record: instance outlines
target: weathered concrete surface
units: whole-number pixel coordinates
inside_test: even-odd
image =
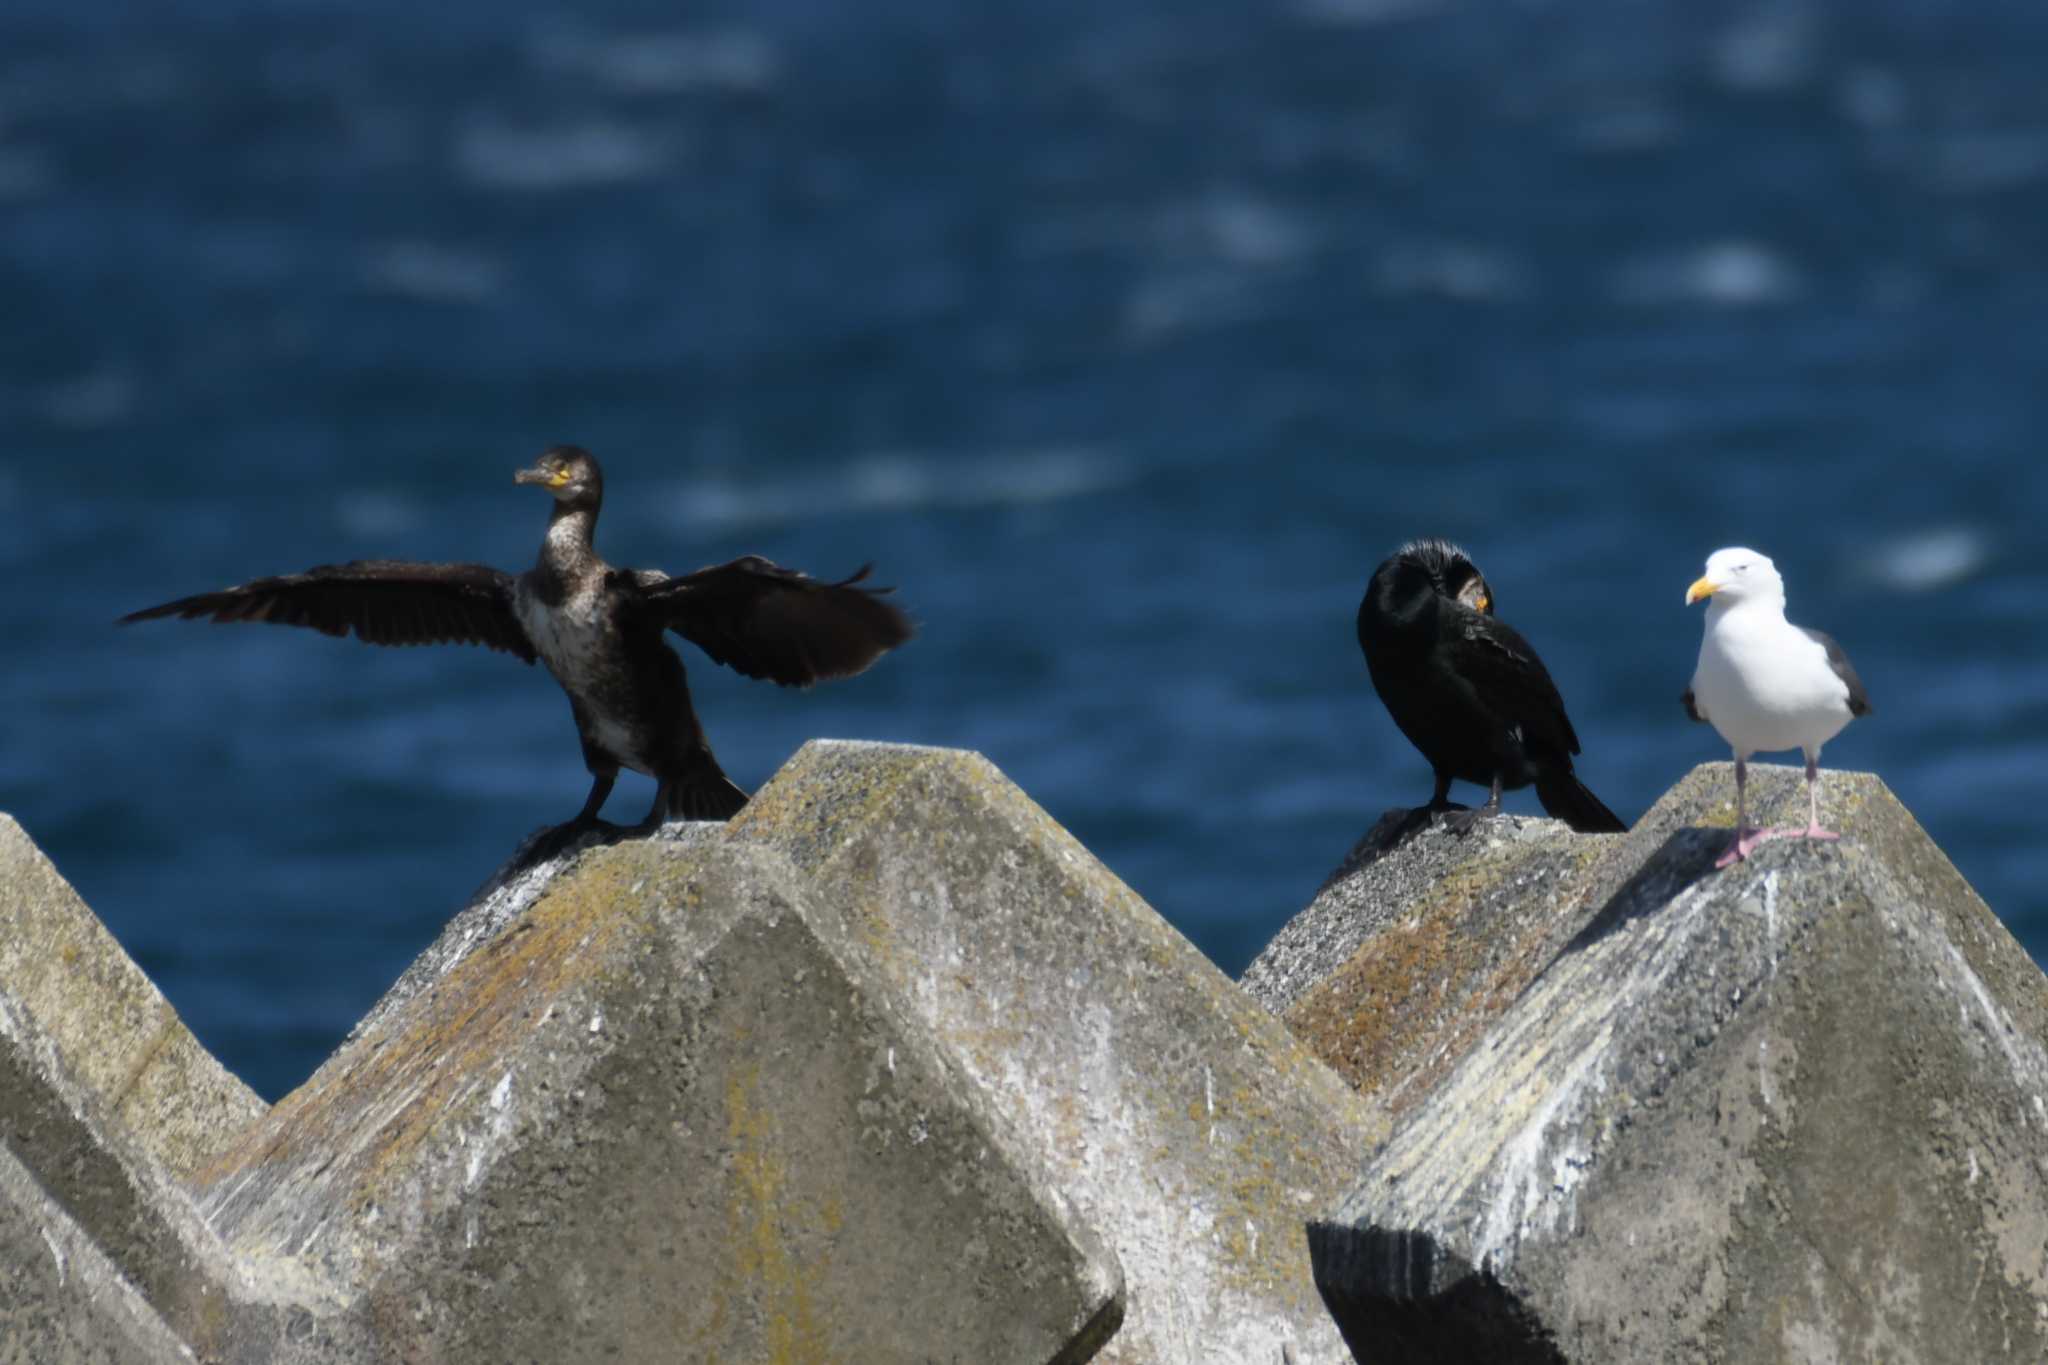
[[[1128,1278],[1128,1315],[1103,1360],[1175,1365],[1344,1361],[1348,1356],[1313,1287],[1302,1224],[1334,1201],[1386,1124],[1128,888],[979,754],[908,746],[814,741],[793,758],[728,827],[728,839],[761,842],[791,857],[821,896],[840,899],[866,951],[1010,1120],[1037,1144],[1057,1186],[1115,1250]]]
[[[196,1356],[159,1317],[143,1297],[5,1145],[0,1145],[0,1365],[152,1365],[195,1360]]]
[[[1360,841],[1303,912],[1290,921],[1247,969],[1240,983],[1361,1093],[1378,1098],[1397,1114],[1436,1084],[1592,914],[1601,879],[1590,875],[1600,859],[1615,864],[1627,858],[1622,835],[1576,835],[1561,821],[1511,815],[1487,822],[1465,837],[1434,827],[1400,841],[1406,811],[1389,813]],[[1385,856],[1398,842],[1401,856]]]
[[[55,1278],[22,1264],[0,1296],[0,1321],[13,1305],[43,1325],[0,1328],[0,1353],[18,1336],[41,1349],[89,1351],[82,1324],[98,1321],[112,1330],[139,1320],[120,1306],[128,1295],[148,1305],[152,1331],[173,1330],[199,1346],[218,1342],[236,1275],[175,1178],[265,1111],[260,1099],[221,1069],[13,820],[0,815],[0,1151],[11,1164],[10,1243],[26,1239],[40,1218],[49,1236],[42,1259],[57,1269]]]
[[[546,885],[517,918],[448,952],[324,1067],[194,1179],[205,1213],[246,1266],[290,1268],[302,1303],[281,1359],[1083,1362],[1115,1328],[1122,1301],[1117,1265],[1059,1205],[976,1088],[944,1057],[785,860],[766,850],[701,834],[591,851]]]
[[[386,1022],[400,1006],[441,979],[473,951],[490,943],[498,933],[517,920],[584,852],[622,842],[619,831],[596,827],[543,860],[533,856],[537,844],[554,836],[553,827],[545,827],[528,836],[509,859],[474,892],[468,905],[452,917],[433,943],[415,959],[371,1009],[352,1028],[344,1042],[346,1047]],[[676,823],[664,827],[646,839],[652,842],[689,842],[715,836],[718,827],[707,823]]]
[[[221,1314],[229,1272],[224,1252],[177,1185],[120,1126],[108,1123],[99,1092],[80,1085],[69,1075],[56,1044],[18,1004],[0,992],[0,1148],[34,1198],[16,1191],[10,1216],[31,1227],[38,1209],[62,1216],[50,1225],[54,1246],[89,1238],[130,1292],[149,1302],[155,1313],[196,1340],[207,1341]],[[15,1283],[34,1298],[48,1299],[30,1280]],[[88,1276],[82,1287],[96,1291],[100,1286]],[[0,1314],[9,1301],[0,1297]]]
[[[65,1070],[105,1121],[174,1176],[182,1176],[211,1158],[227,1139],[265,1112],[262,1100],[224,1069],[191,1035],[173,1009],[13,819],[0,812],[0,1003],[37,1024]]]
[[[2048,1355],[2048,981],[1880,781],[1866,774],[1828,774],[1822,808],[1844,843],[1775,842],[1724,873],[1711,867],[1733,817],[1730,765],[1698,768],[1626,835],[1569,839],[1565,850],[1424,837],[1388,855],[1372,877],[1413,890],[1360,947],[1295,996],[1288,1015],[1324,1029],[1318,1047],[1342,1054],[1339,1010],[1314,1011],[1344,988],[1364,1028],[1399,1035],[1374,1009],[1431,996],[1418,984],[1376,995],[1356,985],[1377,943],[1447,945],[1409,955],[1418,976],[1448,963],[1480,1035],[1451,1011],[1418,1010],[1414,1032],[1379,1050],[1426,1059],[1427,1078],[1406,1088],[1394,1136],[1366,1161],[1353,1191],[1313,1233],[1318,1281],[1362,1361],[2033,1361]],[[1753,808],[1777,824],[1804,820],[1797,769],[1752,769]],[[1452,942],[1469,933],[1502,937],[1482,952]]]

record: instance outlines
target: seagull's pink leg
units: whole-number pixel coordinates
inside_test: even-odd
[[[1738,806],[1735,836],[1727,848],[1716,861],[1715,868],[1725,868],[1744,859],[1761,843],[1773,835],[1770,831],[1746,828],[1746,762],[1744,756],[1738,755],[1735,760]]]
[[[1817,792],[1817,753],[1809,752],[1806,757],[1806,777],[1809,793],[1809,824],[1803,831],[1795,828],[1782,831],[1783,837],[1801,837],[1806,839],[1831,841],[1840,839],[1841,835],[1821,827],[1818,817]]]
[[[1772,839],[1793,838],[1823,841],[1837,841],[1841,836],[1822,827],[1818,819],[1817,788],[1817,753],[1809,753],[1806,758],[1806,776],[1809,795],[1809,822],[1806,827],[1786,826],[1759,831],[1756,842],[1761,842]]]

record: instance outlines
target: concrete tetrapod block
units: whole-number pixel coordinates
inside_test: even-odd
[[[230,1137],[265,1112],[263,1100],[219,1064],[189,1032],[176,1013],[16,822],[0,812],[0,1001],[41,1028],[57,1059],[105,1121],[176,1178],[209,1160]]]
[[[1248,966],[1240,983],[1362,1094],[1378,1099],[1397,1115],[1443,1077],[1596,908],[1596,865],[1625,858],[1622,836],[1577,836],[1562,821],[1503,815],[1462,838],[1439,826],[1402,838],[1408,812],[1395,810],[1369,831],[1311,901]]]
[[[190,1361],[198,1358],[157,1315],[151,1305],[6,1146],[0,1144],[0,1365],[138,1365]]]
[[[1039,1174],[1009,1158],[1017,1143],[858,952],[783,858],[709,836],[634,842],[582,855],[499,933],[445,959],[195,1180],[205,1213],[247,1266],[293,1266],[305,1289],[275,1359],[469,1362],[610,1360],[1084,1362],[1114,1328],[1122,1305],[1116,1263],[1062,1212]]]
[[[1490,1024],[1470,1046],[1455,1021],[1424,1017],[1417,1028],[1456,1057],[1409,1100],[1391,1138],[1313,1237],[1318,1281],[1361,1362],[2030,1361],[2048,1358],[2048,981],[1882,783],[1868,774],[1828,774],[1822,805],[1843,843],[1773,842],[1726,872],[1712,868],[1733,816],[1731,765],[1697,768],[1625,836],[1595,838],[1583,869],[1527,890],[1555,914],[1504,918],[1501,960],[1542,959],[1509,999],[1482,999]],[[1379,936],[1410,934],[1437,913],[1483,935],[1442,905],[1513,893],[1458,882],[1488,856],[1425,838],[1383,856],[1413,864],[1389,878],[1448,886],[1440,898],[1420,895]],[[1752,808],[1776,824],[1805,820],[1797,769],[1752,769]]]
[[[975,753],[897,745],[813,741],[802,749],[730,824],[728,838],[760,841],[790,856],[820,895],[841,899],[863,947],[1015,1125],[1037,1144],[1058,1186],[1117,1253],[1128,1279],[1128,1315],[1102,1359],[1160,1365],[1306,1365],[1348,1357],[1311,1281],[1303,1224],[1337,1197],[1386,1126],[1381,1118],[986,760]]]
[[[119,1295],[139,1293],[160,1320],[198,1347],[213,1345],[223,1330],[235,1274],[176,1179],[266,1111],[260,1099],[218,1065],[55,869],[12,820],[0,815],[0,1147],[38,1195],[15,1195],[10,1216],[19,1231],[48,1210],[48,1258],[59,1269],[50,1294],[37,1289],[34,1277],[15,1279],[0,1307],[5,1315],[16,1289],[41,1305],[107,1301],[103,1281],[123,1280]],[[0,1327],[0,1360],[18,1339],[55,1344],[15,1321]],[[64,1266],[76,1265],[80,1279],[67,1282]],[[129,1322],[124,1310],[105,1322]]]

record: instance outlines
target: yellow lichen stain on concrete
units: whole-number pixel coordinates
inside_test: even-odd
[[[486,1094],[517,1033],[534,1029],[550,1003],[578,984],[600,984],[619,936],[654,915],[657,897],[630,891],[637,882],[654,880],[659,852],[623,846],[592,857],[551,885],[518,920],[404,1005],[384,1027],[356,1041],[347,1054],[278,1102],[270,1115],[193,1180],[203,1188],[260,1165],[279,1163],[316,1173],[334,1163],[334,1178],[350,1190],[348,1204],[357,1209],[379,1198],[393,1169],[409,1161],[468,1094]],[[374,1136],[359,1139],[351,1130],[368,1114],[385,1114]],[[689,899],[686,886],[669,886],[668,903]],[[346,1161],[333,1161],[338,1150],[350,1153]]]
[[[777,1147],[773,1113],[756,1102],[760,1079],[758,1067],[744,1066],[735,1068],[726,1085],[727,1128],[733,1185],[728,1206],[728,1243],[735,1257],[734,1292],[750,1297],[765,1331],[763,1365],[802,1365],[829,1359],[828,1345],[812,1296],[816,1268],[790,1247],[784,1232],[785,1221],[814,1217],[828,1231],[838,1228],[844,1217],[835,1199],[822,1208],[811,1208],[787,1195],[788,1171],[784,1155]]]
[[[1569,930],[1581,920],[1589,873],[1609,850],[1604,840],[1569,843],[1559,864],[1555,853],[1521,849],[1483,854],[1452,869],[1434,887],[1286,1012],[1285,1021],[1298,1038],[1360,1094],[1383,1099],[1398,1113],[1456,1064],[1496,1018],[1555,956]],[[1537,893],[1525,893],[1521,884],[1533,875],[1544,884]]]
[[[1455,916],[1436,907],[1404,918],[1381,933],[1288,1011],[1284,1021],[1319,1057],[1362,1094],[1375,1095],[1406,1068],[1399,1065],[1416,1036],[1418,1021],[1436,1019],[1445,1007],[1454,983],[1468,966],[1469,947],[1450,931]]]

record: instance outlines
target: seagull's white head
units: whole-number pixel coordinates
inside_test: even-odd
[[[1715,605],[1730,607],[1752,601],[1772,602],[1782,608],[1785,600],[1784,584],[1771,559],[1756,551],[1739,546],[1716,550],[1706,561],[1704,575],[1690,585],[1684,598],[1688,605],[1707,597],[1715,598]]]

